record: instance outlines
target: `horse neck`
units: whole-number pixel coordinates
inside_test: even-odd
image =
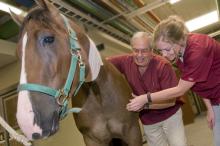
[[[85,32],[77,25],[71,21],[70,20],[70,24],[72,28],[76,33],[77,34],[78,42],[81,48],[81,52],[82,58],[83,58],[86,65],[86,73],[87,75],[86,80],[87,82],[92,81],[94,81],[97,77],[99,73],[100,69],[103,64],[100,54],[97,49],[95,44],[91,38],[85,34]]]
[[[104,65],[100,67],[100,72],[96,80],[90,82],[86,82],[84,83],[79,91],[80,92],[76,95],[77,97],[72,100],[72,105],[75,107],[82,107],[85,103],[90,104],[86,106],[90,106],[91,103],[95,103],[99,105],[100,105],[103,100],[105,100],[104,97],[101,92],[106,92],[104,91],[109,89],[106,88],[105,90],[105,83],[110,81],[107,79],[108,73],[110,74],[112,73],[108,72],[108,62],[107,65],[105,60],[103,60]],[[101,95],[103,96],[100,96]]]
[[[109,105],[110,102],[115,104],[111,105],[112,106],[118,105],[119,97],[121,101],[119,102],[126,102],[127,104],[127,99],[123,97],[129,97],[131,92],[130,86],[129,85],[126,80],[123,76],[111,63],[106,60],[103,60],[104,65],[101,67],[100,72],[97,78],[92,84],[91,88],[94,89],[93,91],[96,96],[95,98],[96,98],[98,103],[103,104]],[[95,97],[91,97],[89,98],[93,98]]]

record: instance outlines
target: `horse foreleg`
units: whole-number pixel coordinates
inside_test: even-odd
[[[87,145],[85,146],[108,146],[108,144],[109,142],[102,141],[95,139],[92,138],[87,136],[83,136],[85,144]]]
[[[129,130],[123,137],[122,139],[129,145],[127,146],[140,146],[144,145],[142,143],[142,136],[140,130],[139,125],[133,125]]]

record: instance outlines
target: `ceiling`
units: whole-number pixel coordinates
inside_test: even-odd
[[[155,26],[162,20],[166,18],[171,15],[179,15],[185,21],[186,21],[204,14],[211,11],[218,9],[218,5],[220,4],[220,0],[182,0],[174,4],[170,4],[167,0],[49,0],[54,5],[63,13],[73,19],[77,21],[81,24],[86,28],[91,28],[98,29],[115,38],[123,42],[128,43],[130,38],[134,32],[141,31],[146,31],[152,33]],[[15,24],[7,13],[0,11],[0,69],[15,61],[16,59],[15,46],[14,46],[17,41],[17,37],[19,30],[18,26]],[[203,33],[211,35],[220,41],[220,24],[218,21],[217,23],[196,31],[195,32]],[[34,6],[34,2],[31,0],[0,0],[24,10],[27,11]],[[9,53],[4,49],[8,46],[11,48]]]

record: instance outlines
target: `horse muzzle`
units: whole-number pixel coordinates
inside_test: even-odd
[[[44,121],[43,125],[40,125],[40,126],[42,130],[42,132],[40,133],[36,132],[32,133],[32,139],[35,140],[49,137],[50,136],[51,136],[57,132],[59,128],[59,117],[57,112],[54,112],[53,116],[52,116],[51,120],[46,121],[46,122]]]

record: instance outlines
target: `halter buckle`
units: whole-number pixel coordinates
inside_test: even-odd
[[[77,54],[79,63],[79,66],[84,66],[84,63],[81,55],[80,50],[77,50]]]
[[[67,100],[68,96],[69,95],[66,95],[63,89],[59,89],[59,94],[56,99],[57,103],[61,106],[65,105],[64,104],[64,101]]]

